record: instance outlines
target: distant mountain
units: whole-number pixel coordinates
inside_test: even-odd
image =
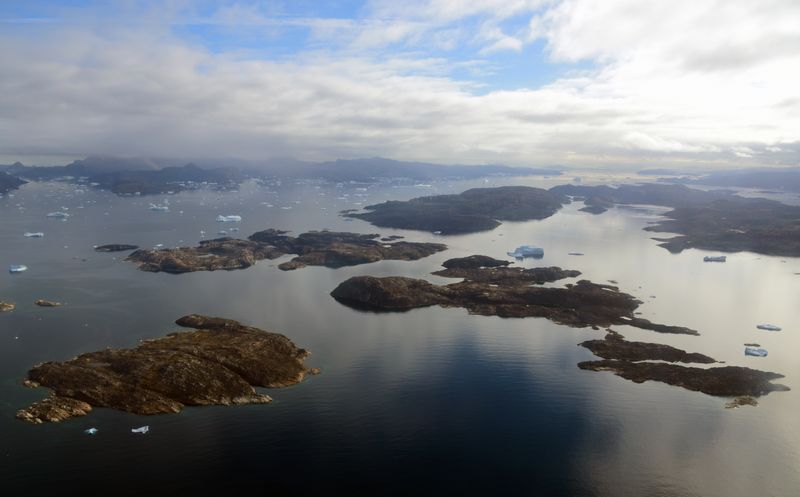
[[[32,180],[50,180],[68,178],[86,178],[91,182],[120,194],[142,193],[161,193],[184,189],[179,183],[190,182],[200,183],[204,182],[227,186],[238,183],[249,178],[279,177],[292,178],[318,178],[330,181],[372,182],[389,179],[402,179],[420,182],[455,179],[470,179],[493,176],[560,175],[559,169],[549,169],[495,165],[470,166],[458,165],[444,165],[416,162],[409,162],[380,158],[344,160],[316,163],[285,159],[261,163],[237,160],[226,161],[233,165],[221,167],[207,160],[201,161],[202,167],[192,163],[177,167],[174,160],[138,158],[125,158],[93,156],[62,166],[40,167],[28,167],[18,162],[12,165],[0,167],[11,174]]]
[[[0,193],[6,193],[10,191],[18,188],[27,182],[5,172],[0,172]]]
[[[714,186],[752,188],[768,189],[781,191],[800,192],[800,168],[754,168],[754,169],[714,172],[694,180],[686,179],[678,180],[678,182],[688,184],[698,184]]]
[[[402,178],[420,181],[426,181],[452,179],[468,179],[493,176],[554,175],[561,175],[560,170],[525,167],[514,167],[498,165],[465,166],[461,165],[444,165],[416,162],[410,162],[381,158],[339,160],[320,163],[310,163],[295,170],[294,174],[300,173],[305,176],[318,177],[333,181],[373,181],[377,179]],[[292,174],[291,170],[286,172]]]

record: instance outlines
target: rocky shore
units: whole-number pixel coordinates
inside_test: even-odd
[[[285,231],[270,229],[252,234],[247,240],[228,238],[201,241],[198,246],[156,250],[136,250],[125,259],[137,263],[140,270],[154,272],[160,271],[177,274],[186,272],[243,269],[251,266],[260,260],[277,258],[286,254],[298,254],[295,258],[277,266],[283,270],[291,270],[309,266],[324,266],[333,268],[370,263],[386,259],[397,260],[416,260],[447,249],[446,245],[433,243],[419,243],[402,241],[380,242],[378,234],[362,234],[343,232],[315,231],[301,234],[296,237],[288,236]]]
[[[36,366],[29,371],[25,384],[30,387],[44,386],[53,390],[50,396],[17,413],[17,418],[33,423],[54,422],[86,414],[94,407],[105,407],[143,415],[179,412],[184,406],[254,404],[270,402],[270,397],[256,391],[254,387],[283,387],[299,383],[306,374],[317,374],[318,369],[305,367],[304,360],[310,354],[283,335],[244,325],[232,320],[193,314],[178,319],[176,323],[195,331],[174,332],[165,337],[148,340],[131,349],[108,349],[82,354],[65,362],[47,362]]]

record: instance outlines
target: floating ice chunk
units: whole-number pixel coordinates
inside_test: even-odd
[[[217,222],[241,222],[242,220],[241,216],[237,215],[218,215],[216,219]]]
[[[169,207],[167,203],[165,202],[164,204],[160,204],[150,203],[149,209],[153,211],[167,212],[169,211]]]
[[[221,230],[216,233],[219,235],[227,235],[228,233],[228,232],[224,230]]]
[[[70,216],[68,213],[61,211],[54,211],[56,212],[51,212],[47,214],[47,217],[52,218],[60,218],[64,219],[69,217]]]
[[[726,262],[727,257],[723,255],[721,256],[705,256],[703,259],[704,262]]]
[[[25,237],[32,238],[40,238],[44,237],[44,233],[42,232],[25,232],[24,235]]]
[[[95,435],[98,431],[98,429],[93,427],[85,430],[84,429],[84,433],[91,435]]]
[[[782,328],[775,325],[769,324],[760,324],[756,326],[759,329],[769,331],[780,331],[783,329]]]
[[[9,268],[9,273],[20,273],[28,270],[28,267],[25,265],[10,265]]]
[[[508,255],[516,258],[521,259],[526,257],[541,258],[544,256],[544,252],[543,248],[536,247],[525,245],[519,247],[512,252],[507,252]]]
[[[766,349],[753,347],[746,347],[745,350],[745,355],[749,356],[760,357],[765,357],[768,355],[768,351]]]
[[[131,430],[132,433],[146,434],[149,430],[149,425],[146,425],[141,427],[132,429]]]

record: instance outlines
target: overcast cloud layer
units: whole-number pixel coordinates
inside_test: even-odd
[[[224,2],[223,6],[166,0],[162,2],[126,1],[112,7],[61,8],[54,4],[35,16],[4,12],[0,24],[0,157],[24,160],[29,156],[106,154],[158,156],[263,158],[283,155],[312,160],[374,156],[448,163],[566,164],[751,165],[800,165],[800,2],[793,0],[674,0],[666,3],[635,0],[497,0],[373,1],[357,6],[349,16],[313,12],[293,13],[279,3]],[[550,74],[546,81],[505,77],[527,63],[532,74]]]

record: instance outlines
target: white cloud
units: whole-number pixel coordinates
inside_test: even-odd
[[[415,1],[371,3],[362,19],[281,18],[232,8],[211,21],[235,26],[243,16],[258,26],[302,25],[311,28],[314,49],[290,59],[265,59],[234,53],[215,53],[169,34],[170,19],[132,27],[83,22],[22,33],[0,32],[0,155],[108,153],[112,154],[238,157],[253,158],[284,154],[310,159],[380,155],[398,158],[462,163],[501,162],[516,164],[679,162],[683,164],[733,161],[756,164],[763,158],[798,165],[800,134],[800,50],[795,27],[800,25],[800,4],[792,0],[762,2],[695,0],[656,4],[631,0],[499,1]],[[597,68],[575,72],[542,87],[500,91],[450,76],[455,69],[492,71],[492,51],[515,50],[543,38],[554,61],[592,60]],[[456,63],[421,49],[433,44],[446,51],[468,43],[486,58]],[[530,16],[524,32],[510,30],[502,22],[515,16]],[[385,49],[399,43],[405,50]],[[462,21],[475,17],[474,27]]]

